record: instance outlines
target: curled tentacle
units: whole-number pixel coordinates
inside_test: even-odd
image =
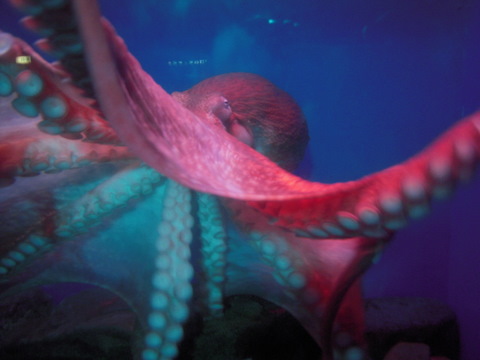
[[[22,24],[27,28],[36,32],[43,37],[35,43],[40,49],[50,54],[59,60],[62,69],[65,69],[71,76],[71,80],[77,87],[82,89],[88,97],[93,98],[93,90],[91,81],[88,72],[82,43],[77,29],[75,15],[72,9],[72,2],[68,0],[44,1],[20,0],[9,0],[13,5],[28,16],[21,20]]]
[[[392,232],[405,227],[410,219],[417,219],[427,214],[433,200],[440,200],[451,194],[456,184],[467,181],[472,175],[480,158],[480,112],[465,119],[449,130],[422,152],[405,162],[354,182],[331,185],[332,193],[317,197],[313,193],[310,198],[278,202],[270,201],[250,204],[272,217],[278,219],[277,225],[291,229],[301,235],[322,238],[336,237],[347,238],[352,236],[383,237]],[[299,210],[309,208],[309,212]]]
[[[38,191],[46,193],[42,196],[33,194],[26,191],[3,203],[6,208],[9,204],[9,214],[2,214],[3,220],[4,233],[8,233],[9,241],[2,242],[2,251],[5,255],[0,258],[0,275],[8,275],[22,269],[30,260],[38,258],[40,254],[63,241],[70,240],[82,234],[91,232],[109,220],[119,216],[124,208],[129,204],[151,194],[156,188],[163,185],[165,178],[149,167],[134,165],[124,167],[112,176],[108,171],[98,171],[98,175],[92,170],[88,171],[89,181],[77,185],[79,189],[75,191],[68,191],[68,185],[76,184],[67,176],[56,184],[57,190],[50,190],[39,188]],[[25,212],[25,224],[19,220],[21,211]],[[99,186],[97,177],[104,180]],[[108,175],[108,179],[103,178]]]
[[[333,239],[318,241],[298,237],[269,223],[268,219],[242,202],[234,200],[226,200],[232,219],[246,237],[239,240],[230,238],[229,248],[236,250],[231,257],[229,263],[233,269],[240,268],[239,273],[248,272],[247,267],[256,267],[256,274],[241,276],[234,272],[230,273],[230,281],[227,285],[227,293],[237,293],[238,289],[248,288],[251,293],[256,294],[282,306],[292,313],[306,328],[322,349],[325,359],[333,359],[333,351],[338,348],[335,336],[343,334],[349,336],[350,342],[343,352],[355,347],[365,350],[365,341],[363,337],[363,308],[358,280],[382,250],[388,238],[381,239],[355,238],[343,240]],[[253,250],[259,262],[252,265],[247,250],[238,251],[236,247],[245,248],[245,242]],[[243,258],[238,255],[246,252]]]
[[[93,106],[93,100],[83,96],[83,91],[72,83],[71,78],[60,66],[49,64],[38,55],[31,47],[21,40],[6,33],[0,32],[0,96],[15,95],[11,100],[12,107],[21,115],[34,118],[40,115],[41,120],[38,124],[39,129],[48,134],[59,135],[66,138],[113,145],[120,145],[120,141],[114,132]]]
[[[44,173],[56,173],[62,171],[96,164],[126,160],[133,160],[134,156],[124,147],[96,144],[91,144],[79,141],[71,141],[64,138],[43,133],[36,128],[34,124],[21,127],[15,127],[12,131],[3,127],[0,136],[0,186],[12,185],[16,177],[22,177],[38,175]]]

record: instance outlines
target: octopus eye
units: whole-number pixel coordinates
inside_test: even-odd
[[[227,99],[222,96],[221,96],[216,99],[216,103],[212,107],[212,112],[225,126],[227,125],[232,114],[232,110],[230,106],[230,104]]]

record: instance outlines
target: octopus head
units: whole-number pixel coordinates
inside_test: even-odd
[[[234,137],[266,156],[283,168],[290,171],[294,170],[302,159],[309,139],[307,125],[301,109],[290,95],[283,91],[267,80],[257,75],[246,73],[231,73],[208,78],[186,91],[171,94],[186,107],[197,115],[218,126],[223,128]]]

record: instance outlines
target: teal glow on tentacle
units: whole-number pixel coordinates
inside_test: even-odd
[[[57,227],[55,233],[58,237],[67,238],[87,231],[93,226],[100,223],[102,219],[113,211],[125,205],[130,201],[136,198],[152,193],[154,187],[161,185],[165,178],[155,170],[147,166],[143,165],[142,166],[130,167],[123,170],[88,193],[74,203],[64,206],[57,220]]]
[[[14,249],[5,255],[4,257],[0,258],[0,276],[5,275],[9,273],[14,269],[22,264],[26,260],[40,252],[44,251],[52,245],[52,241],[48,238],[37,234],[31,234],[22,242]]]
[[[257,250],[265,263],[271,266],[273,270],[272,274],[276,282],[284,288],[287,295],[292,291],[296,291],[303,288],[306,283],[305,275],[298,271],[298,263],[300,259],[296,256],[296,251],[292,248],[287,240],[288,234],[281,231],[273,232],[267,232],[254,228],[248,233],[252,240],[251,243]]]
[[[260,214],[255,210],[239,202],[233,201],[229,201],[230,206],[235,209],[235,220],[242,228],[251,245],[260,255],[264,263],[273,269],[271,273],[276,282],[282,287],[284,293],[288,296],[292,297],[293,292],[303,291],[307,282],[301,271],[303,267],[303,261],[297,251],[290,244],[290,238],[294,235],[277,227],[269,225],[267,219]]]
[[[145,337],[145,346],[142,356],[142,360],[172,360],[178,355],[178,344],[183,336],[183,323],[187,320],[189,313],[189,304],[193,291],[191,283],[193,276],[193,268],[190,262],[190,246],[192,239],[192,229],[194,222],[191,212],[191,191],[172,180],[168,180],[163,206],[162,217],[158,230],[156,267],[152,280],[151,309],[147,319],[147,329]]]
[[[59,241],[70,239],[77,235],[90,231],[92,227],[101,224],[103,220],[113,212],[126,205],[132,200],[152,193],[155,188],[163,185],[166,178],[153,169],[144,165],[125,168],[113,177],[94,188],[78,199],[65,202],[62,198],[68,196],[61,192],[57,197],[58,204],[63,204],[58,210],[44,215],[44,221],[50,217],[56,217],[55,221],[56,225],[53,233],[49,233],[44,229],[37,228],[29,233],[25,233],[23,238],[17,246],[0,259],[0,276],[9,274],[28,260],[37,256],[41,252],[46,250]]]
[[[86,84],[85,78],[77,78],[78,72],[73,78],[56,64],[50,64],[44,60],[25,42],[6,33],[0,32],[0,98],[8,97],[12,108],[23,117],[34,118],[39,117],[35,121],[42,132],[54,135],[62,135],[72,140],[85,140],[91,142],[113,145],[122,145],[114,131],[93,105],[95,101],[90,98],[92,94],[88,84],[85,88],[77,86]],[[38,47],[48,52],[53,49],[56,55],[76,55],[83,49],[77,34],[67,34],[59,33],[37,42]],[[26,23],[31,25],[38,31],[38,24],[46,21],[51,25],[46,19],[55,18],[62,19],[61,23],[65,25],[69,14],[61,12],[53,16],[50,8],[46,18],[37,19],[27,18]],[[67,59],[63,58],[66,62],[73,66]],[[74,62],[77,66],[79,61]]]
[[[18,74],[15,80],[15,83],[17,91],[20,95],[28,97],[32,97],[38,95],[43,89],[44,84],[42,80],[39,75],[27,69]]]
[[[1,71],[0,72],[0,96],[9,96],[13,91],[13,86],[12,82],[6,74]]]
[[[20,114],[24,116],[33,118],[39,115],[38,109],[37,108],[33,102],[24,97],[18,97],[12,101],[12,105],[15,110]]]
[[[2,62],[0,65],[0,89],[3,89],[0,92],[0,96],[9,96],[15,89],[16,77],[27,67],[14,63],[6,63]],[[8,42],[13,43],[14,39],[11,35],[4,33],[0,33],[0,57],[2,54],[2,43]]]
[[[201,251],[203,259],[202,264],[203,268],[206,294],[205,302],[210,316],[218,316],[222,314],[223,310],[223,306],[224,286],[226,278],[225,274],[226,262],[226,252],[227,248],[225,227],[222,220],[221,210],[217,200],[214,196],[208,194],[198,193],[198,214],[201,231]]]

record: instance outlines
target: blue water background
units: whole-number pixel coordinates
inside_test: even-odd
[[[193,0],[159,1],[103,0],[102,12],[110,19],[142,65],[167,91],[184,90],[207,77],[231,71],[248,71],[264,76],[294,96],[304,111],[308,120],[311,138],[307,158],[299,173],[314,181],[329,182],[353,180],[405,160],[420,150],[456,121],[480,108],[480,1],[414,0],[284,0]],[[478,174],[472,183],[459,189],[453,199],[435,205],[430,216],[399,232],[379,263],[371,268],[364,278],[365,296],[418,296],[438,298],[452,306],[460,320],[463,345],[463,360],[480,360],[480,275],[480,182]],[[32,36],[16,25],[19,15],[11,16],[1,3],[0,28],[25,38]]]

